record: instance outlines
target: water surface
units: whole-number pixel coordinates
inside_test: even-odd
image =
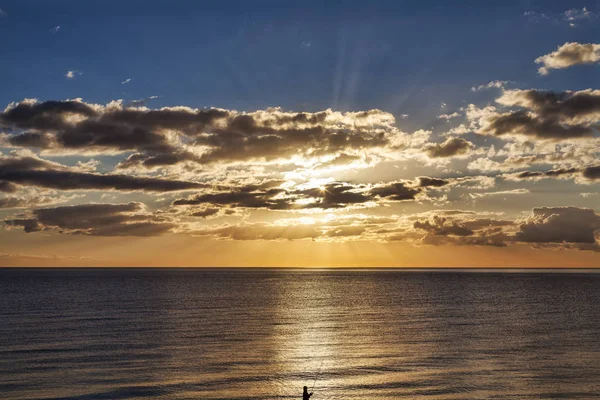
[[[468,273],[452,272],[237,270],[28,270],[0,269],[0,397],[10,399],[267,399],[301,398],[302,385],[314,386],[315,399],[600,399],[600,275],[592,273]]]

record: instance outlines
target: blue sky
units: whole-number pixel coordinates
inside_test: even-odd
[[[567,41],[590,42],[600,34],[599,24],[589,23],[573,28],[560,21],[527,19],[524,12],[533,11],[558,19],[567,8],[593,8],[589,2],[506,2],[429,2],[406,1],[380,2],[309,2],[97,1],[2,1],[0,7],[7,15],[0,20],[1,50],[0,81],[2,88],[0,102],[5,104],[28,97],[43,99],[83,98],[87,101],[103,103],[118,98],[130,100],[159,96],[152,106],[187,104],[194,107],[214,106],[247,110],[278,106],[288,109],[318,110],[330,107],[347,110],[378,108],[397,114],[407,114],[424,119],[434,116],[441,101],[455,107],[475,99],[468,88],[497,79],[513,81],[520,86],[561,90],[585,88],[597,71],[579,68],[540,78],[532,61]],[[83,74],[72,80],[65,80],[67,70],[79,71]],[[61,26],[56,34],[49,31],[56,26]],[[120,84],[131,77],[129,84]]]

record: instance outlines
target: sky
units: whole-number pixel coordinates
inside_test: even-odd
[[[11,266],[518,267],[596,267],[600,265],[600,42],[600,1],[368,1],[86,1],[0,0],[0,265]]]

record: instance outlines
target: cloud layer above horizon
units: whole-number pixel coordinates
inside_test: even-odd
[[[354,112],[294,112],[273,108],[249,112],[213,108],[195,109],[183,106],[154,109],[114,101],[105,105],[87,103],[83,100],[43,101],[28,99],[8,105],[0,115],[2,154],[0,158],[0,207],[11,212],[4,220],[5,229],[21,229],[34,234],[38,232],[101,236],[146,236],[181,234],[236,240],[405,241],[417,244],[439,244],[505,246],[515,243],[597,250],[600,216],[591,208],[571,206],[536,207],[516,213],[485,211],[479,203],[499,198],[517,200],[532,194],[536,181],[569,182],[592,196],[600,177],[598,125],[600,121],[600,90],[589,89],[572,92],[510,89],[491,84],[486,86],[500,91],[493,105],[468,104],[445,121],[456,120],[456,124],[437,136],[430,130],[403,131],[392,114],[376,109]],[[396,180],[377,179],[377,168],[404,166],[405,171]],[[406,176],[423,164],[430,174]],[[145,201],[128,201],[137,192]],[[366,180],[364,171],[374,171]],[[546,67],[557,65],[545,60]],[[410,204],[412,212],[403,211]]]

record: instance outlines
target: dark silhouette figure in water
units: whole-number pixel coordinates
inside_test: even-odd
[[[307,386],[304,386],[303,391],[303,400],[309,400],[310,398],[313,394],[312,392],[310,393],[308,393],[307,388]]]

